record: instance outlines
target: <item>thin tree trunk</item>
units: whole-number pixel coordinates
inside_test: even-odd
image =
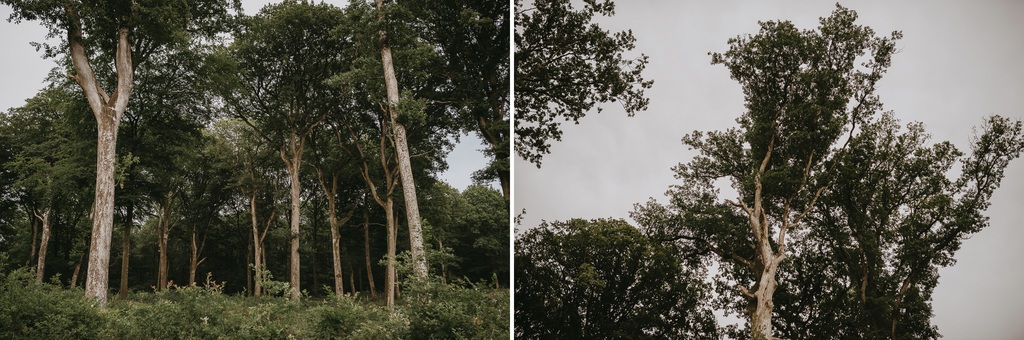
[[[250,198],[250,212],[252,223],[253,242],[252,246],[254,258],[254,288],[252,291],[255,297],[260,297],[262,291],[261,282],[263,278],[262,275],[263,264],[261,262],[261,240],[257,215],[256,202],[257,191],[254,188]]]
[[[396,294],[396,270],[395,266],[397,241],[397,227],[393,210],[393,199],[388,195],[384,208],[387,224],[387,250],[385,284],[385,291],[386,305],[390,310],[394,306]]]
[[[375,300],[378,298],[373,277],[369,232],[369,224],[368,205],[365,205],[364,216],[364,244],[365,258],[366,270],[368,285],[371,295],[371,299]]]
[[[120,287],[118,296],[121,300],[127,298],[128,288],[128,276],[131,241],[131,234],[133,226],[133,204],[129,204],[126,209],[126,218],[124,230],[122,249],[122,255]]]
[[[290,249],[290,284],[291,292],[290,297],[294,300],[298,300],[301,294],[300,279],[300,265],[299,242],[300,222],[301,192],[300,173],[302,149],[304,141],[300,138],[294,130],[289,137],[289,143],[288,148],[291,153],[290,157],[286,156],[285,148],[282,148],[280,153],[289,173],[291,184]]]
[[[358,292],[357,288],[356,290],[356,285],[354,275],[354,266],[352,262],[349,262],[349,273],[348,278],[349,276],[350,292],[351,290],[353,296],[355,296],[356,292]]]
[[[37,283],[42,283],[45,275],[45,266],[47,249],[51,231],[49,219],[51,214],[51,208],[46,208],[41,213],[36,211],[36,217],[38,217],[42,224],[42,233],[39,248],[38,258],[37,260],[36,279]]]
[[[28,209],[29,219],[31,220],[32,232],[32,239],[30,251],[28,258],[25,264],[29,266],[31,262],[37,255],[37,236],[38,230],[37,219],[32,217],[35,212],[34,208]]]
[[[205,246],[206,236],[209,234],[204,234],[199,244],[197,246],[197,232],[195,226],[193,225],[191,236],[191,250],[189,274],[189,286],[195,286],[195,278],[198,267],[206,258],[199,258]]]
[[[158,226],[158,242],[159,254],[158,275],[157,290],[163,290],[168,288],[168,244],[170,229],[174,226],[171,222],[171,215],[173,211],[173,207],[176,196],[176,192],[171,192],[160,209],[160,216]]]
[[[253,275],[253,270],[252,266],[254,266],[252,248],[253,246],[251,242],[247,246],[246,273],[246,291],[248,292],[248,296],[254,296]]]
[[[77,283],[80,270],[82,262],[83,262],[81,258],[80,258],[78,262],[77,261],[73,267],[73,271],[70,284],[71,287],[77,287]],[[84,258],[84,253],[83,256]]]
[[[388,101],[388,112],[393,131],[396,151],[398,158],[398,164],[406,211],[407,224],[409,228],[410,250],[413,261],[413,272],[416,277],[423,278],[427,277],[427,268],[426,261],[423,251],[423,241],[422,230],[414,180],[413,178],[406,132],[404,126],[397,121],[398,112],[396,107],[399,101],[399,92],[395,70],[386,31],[382,29],[379,32],[379,40],[381,47],[382,62]],[[383,0],[376,0],[377,9],[379,22],[384,23]]]

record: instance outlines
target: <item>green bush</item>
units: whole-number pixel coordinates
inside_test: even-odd
[[[393,339],[408,338],[409,320],[399,311],[390,313],[383,307],[363,302],[358,302],[354,299],[349,298],[342,301],[328,302],[312,310],[315,321],[312,328],[312,332],[315,338],[331,339],[381,339],[386,338]]]
[[[46,339],[63,338],[92,339],[99,338],[99,331],[105,323],[99,309],[85,299],[83,291],[76,289],[64,289],[54,284],[37,284],[33,273],[26,269],[19,269],[12,272],[0,281],[0,339]]]
[[[509,290],[493,290],[480,285],[470,285],[463,287],[458,284],[443,284],[433,281],[423,281],[407,284],[407,300],[404,305],[410,316],[411,339],[509,339]]]

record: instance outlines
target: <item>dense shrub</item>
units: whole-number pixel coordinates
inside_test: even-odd
[[[99,337],[99,331],[104,324],[104,318],[99,311],[86,300],[82,291],[77,289],[64,289],[56,285],[35,283],[35,275],[26,269],[18,269],[5,276],[0,283],[0,339],[47,339],[64,338],[91,339]]]
[[[410,334],[412,339],[509,339],[509,294],[508,290],[498,291],[476,285],[443,284],[431,281],[414,282],[406,286],[407,296],[404,305],[410,317]]]
[[[84,298],[84,293],[79,289],[66,289],[54,284],[36,284],[31,271],[20,269],[0,277],[0,339],[53,339],[57,338],[96,339],[281,339],[289,338],[342,339],[507,339],[509,324],[509,292],[470,285],[447,285],[436,282],[406,283],[402,301],[391,311],[377,303],[354,298],[320,301],[308,300],[297,302],[281,297],[252,298],[224,295],[215,287],[176,287],[157,293],[134,293],[124,300],[112,299],[107,308],[100,307]]]

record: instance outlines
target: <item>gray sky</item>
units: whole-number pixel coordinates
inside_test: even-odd
[[[537,225],[542,220],[552,221],[573,218],[627,217],[632,205],[653,197],[663,202],[667,186],[676,183],[669,168],[696,155],[680,143],[681,136],[694,130],[722,130],[736,125],[734,119],[744,110],[741,87],[731,79],[724,65],[711,66],[708,51],[724,52],[728,38],[758,32],[757,20],[791,20],[801,29],[817,28],[817,18],[831,14],[836,2],[824,1],[617,1],[615,17],[600,19],[603,27],[613,30],[631,29],[638,40],[636,51],[651,56],[645,76],[656,81],[647,94],[651,101],[649,110],[629,119],[618,104],[609,104],[601,114],[591,113],[577,125],[563,125],[563,142],[555,142],[541,169],[516,157],[515,168],[514,212],[526,209],[522,227]],[[949,140],[962,150],[969,151],[968,138],[986,115],[998,114],[1024,120],[1024,1],[842,1],[843,5],[858,12],[858,23],[868,25],[881,35],[898,29],[905,33],[891,67],[880,83],[878,93],[887,110],[893,110],[902,123],[921,120],[936,141]],[[1024,228],[1019,227],[1024,215],[1024,159],[1012,162],[988,212],[992,225],[964,243],[955,266],[942,269],[940,283],[934,294],[934,322],[947,339],[1024,339],[1024,294],[1019,294],[1024,267],[1014,262],[1022,255],[1019,240],[1024,239]]]
[[[4,47],[0,53],[0,90],[0,110],[6,112],[9,108],[23,105],[25,100],[33,96],[45,86],[44,79],[48,73],[56,64],[51,60],[43,60],[40,53],[28,44],[34,41],[42,41],[46,34],[46,29],[37,22],[27,21],[17,25],[6,21],[11,12],[11,7],[0,4],[0,46]],[[439,177],[458,190],[463,190],[472,183],[471,176],[473,172],[482,168],[487,164],[487,160],[480,151],[485,148],[481,140],[474,134],[461,136],[461,140],[449,154],[447,160],[450,168]],[[243,0],[242,5],[246,14],[254,14],[267,4],[281,1],[253,0]],[[497,183],[490,183],[491,187],[498,188]]]

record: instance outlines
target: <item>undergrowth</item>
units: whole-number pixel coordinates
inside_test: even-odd
[[[509,292],[466,283],[444,284],[431,280],[403,283],[403,297],[392,311],[376,302],[351,298],[294,301],[281,297],[255,298],[223,294],[216,286],[178,287],[155,293],[132,292],[124,301],[113,296],[105,308],[85,298],[82,289],[63,288],[56,284],[36,284],[32,273],[23,268],[4,275],[0,274],[0,339],[51,339],[55,338],[98,339],[342,339],[508,339]]]

